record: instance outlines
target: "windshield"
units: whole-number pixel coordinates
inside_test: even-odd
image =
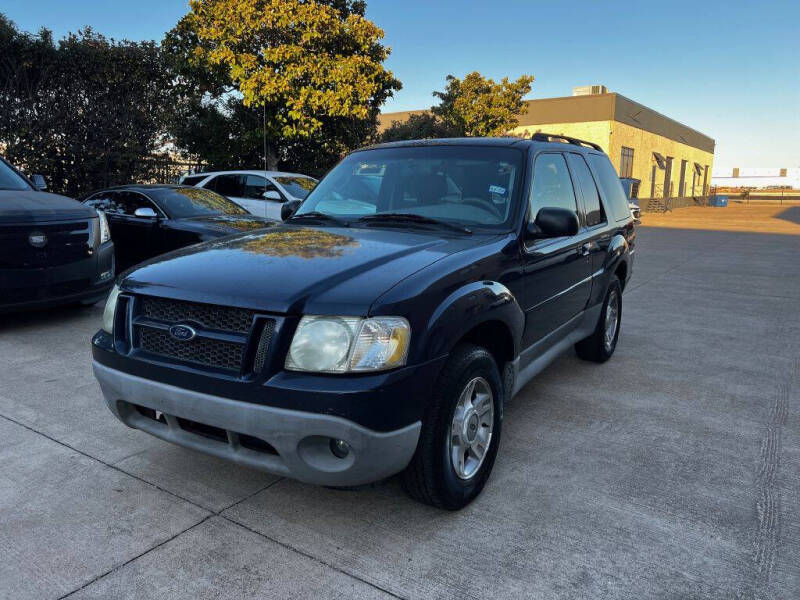
[[[509,228],[513,215],[513,199],[521,180],[523,155],[521,151],[507,147],[485,146],[427,146],[375,149],[350,154],[321,181],[297,211],[297,215],[314,211],[342,218],[351,219],[384,213],[409,214],[471,227],[499,230]]]
[[[173,218],[186,218],[213,215],[246,215],[248,212],[230,200],[212,191],[202,188],[186,187],[152,191],[151,194],[166,213]]]
[[[281,176],[274,178],[289,194],[295,198],[302,200],[306,198],[317,183],[317,180],[309,177],[295,176]]]
[[[23,178],[4,162],[0,159],[0,189],[5,190],[31,190],[31,187]]]

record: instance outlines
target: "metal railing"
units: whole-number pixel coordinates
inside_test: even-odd
[[[695,206],[704,206],[708,205],[708,197],[704,196],[697,196],[693,197],[681,197],[659,198],[641,198],[633,199],[639,203],[641,212],[659,212],[661,213],[670,211],[674,209]]]
[[[765,204],[796,204],[800,202],[800,190],[795,189],[765,190],[742,190],[741,188],[728,191],[732,188],[722,188],[712,187],[710,191],[710,195],[714,195],[718,194],[728,196],[729,202],[748,204],[754,203]]]

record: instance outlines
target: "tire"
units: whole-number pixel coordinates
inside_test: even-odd
[[[415,454],[402,476],[404,486],[408,494],[417,501],[448,510],[460,510],[479,495],[490,475],[500,442],[503,401],[503,385],[497,365],[486,349],[470,344],[461,344],[454,349],[435,384],[424,415],[420,437]],[[459,436],[450,433],[457,417],[462,425]],[[456,470],[454,454],[466,458],[460,462],[461,476]],[[482,457],[478,458],[472,448],[480,449],[482,443],[485,447]],[[474,386],[467,396],[468,385]],[[486,398],[489,390],[492,397]],[[476,405],[471,404],[474,397]]]
[[[594,332],[589,336],[575,344],[575,351],[580,358],[589,361],[600,363],[606,362],[614,353],[620,333],[622,313],[622,291],[620,282],[617,276],[613,276],[608,288],[602,305],[600,317]],[[615,318],[614,330],[609,342],[606,339],[607,327],[610,318]],[[616,303],[616,310],[611,310],[610,305]]]

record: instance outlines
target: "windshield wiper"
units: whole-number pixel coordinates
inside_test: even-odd
[[[349,222],[331,215],[317,211],[311,211],[301,214],[296,214],[287,219],[287,222],[304,219],[304,218],[330,221],[344,227],[349,227]]]
[[[364,216],[358,219],[357,222],[376,223],[384,222],[389,223],[406,223],[438,226],[462,233],[472,234],[472,230],[465,226],[438,219],[410,213],[377,213]]]

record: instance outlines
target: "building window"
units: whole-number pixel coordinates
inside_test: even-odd
[[[687,164],[688,160],[682,160],[681,162],[679,184],[678,197],[684,197],[685,191],[686,172]]]
[[[631,148],[623,146],[621,150],[620,173],[620,178],[632,178],[633,168],[633,162],[634,150]]]

